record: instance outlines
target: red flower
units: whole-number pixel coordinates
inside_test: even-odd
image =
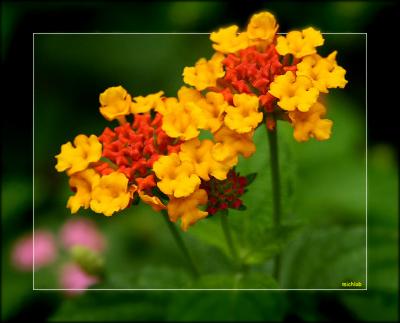
[[[173,151],[176,152],[180,150],[180,143],[169,137],[166,134],[161,128],[162,122],[162,116],[157,112],[153,118],[149,112],[145,114],[136,114],[132,123],[128,122],[116,127],[112,130],[107,127],[99,137],[99,141],[103,144],[103,157],[107,158],[114,164],[116,169],[126,175],[132,183],[135,182],[139,185],[139,190],[151,190],[155,185],[155,181],[152,172],[153,163],[162,155],[167,155]],[[108,163],[102,163],[95,168],[102,174],[108,174],[114,170]]]
[[[207,212],[212,215],[221,210],[224,210],[229,208],[234,209],[239,209],[243,204],[239,197],[244,194],[245,188],[248,184],[247,178],[243,176],[239,176],[234,170],[230,170],[226,180],[218,180],[214,178],[207,182],[202,182],[201,187],[207,192],[208,196]]]

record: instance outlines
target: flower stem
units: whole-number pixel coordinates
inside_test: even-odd
[[[234,244],[233,241],[231,233],[228,219],[228,215],[227,211],[222,211],[220,215],[221,220],[221,224],[224,234],[226,241],[231,253],[232,257],[237,265],[240,267],[240,264],[238,254]]]
[[[168,227],[175,241],[182,252],[186,260],[192,274],[194,278],[199,278],[200,276],[199,272],[182,238],[181,235],[173,222],[170,221],[167,213],[164,209],[162,212],[162,216],[165,220]]]
[[[269,142],[270,159],[271,175],[272,192],[273,202],[273,224],[275,229],[279,228],[280,224],[281,216],[281,197],[280,178],[279,165],[278,152],[277,129],[277,122],[275,125],[275,129],[271,131],[267,129],[267,131]],[[281,260],[281,256],[279,254],[274,257],[273,268],[273,275],[276,280],[279,281],[280,275]]]

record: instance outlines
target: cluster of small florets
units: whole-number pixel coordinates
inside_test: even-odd
[[[219,211],[230,209],[240,209],[243,205],[243,201],[239,198],[245,193],[245,189],[248,184],[248,180],[245,176],[241,176],[234,170],[230,170],[226,179],[222,181],[215,179],[209,181],[202,184],[202,188],[207,192],[208,198],[208,202],[206,207],[206,211],[211,215],[213,215]]]
[[[153,119],[149,113],[137,115],[132,123],[127,122],[114,128],[114,131],[107,127],[98,138],[103,146],[102,157],[107,158],[110,162],[104,162],[95,168],[98,171],[104,176],[116,170],[124,174],[128,177],[130,183],[136,183],[140,191],[150,190],[156,186],[154,175],[152,169],[154,162],[158,160],[161,155],[167,155],[173,152],[178,152],[180,148],[180,142],[169,137],[166,134],[161,128],[162,122],[162,117],[158,112]]]
[[[290,122],[294,128],[294,138],[298,141],[306,141],[312,137],[318,140],[325,140],[330,138],[332,125],[332,120],[322,119],[326,113],[326,108],[321,102],[321,94],[328,93],[328,88],[342,88],[346,85],[345,70],[336,63],[336,50],[326,57],[321,57],[317,52],[316,47],[323,45],[324,40],[321,33],[313,28],[307,28],[301,31],[291,31],[285,36],[278,36],[275,32],[279,29],[274,16],[267,11],[253,15],[245,31],[238,33],[239,27],[235,25],[213,32],[210,37],[216,52],[209,61],[203,58],[192,67],[186,67],[183,73],[185,82],[199,90],[221,92],[228,103],[232,105],[235,94],[242,93],[256,97],[260,108],[263,108],[266,125],[269,130],[273,132],[277,120],[284,120]]]
[[[133,97],[121,86],[111,87],[100,94],[100,113],[109,121],[117,120],[120,125],[112,129],[107,127],[99,137],[95,136],[78,135],[74,140],[63,145],[57,159],[56,169],[60,172],[65,171],[70,178],[69,183],[75,194],[69,198],[67,205],[74,214],[82,207],[109,216],[130,206],[132,201],[139,198],[157,211],[166,210],[171,221],[176,222],[179,218],[183,230],[209,215],[228,208],[238,209],[243,208],[240,198],[248,181],[231,170],[237,165],[240,156],[248,159],[257,150],[252,138],[256,130],[264,121],[269,131],[274,131],[277,119],[290,122],[294,128],[294,138],[298,141],[305,141],[312,137],[318,140],[327,140],[331,135],[332,120],[322,119],[327,110],[319,98],[331,88],[345,87],[345,70],[336,63],[336,51],[325,57],[318,56],[316,48],[325,42],[320,32],[311,28],[290,32],[285,36],[276,36],[278,26],[273,15],[262,11],[251,18],[246,30],[238,34],[238,26],[223,27],[210,35],[215,52],[209,61],[203,57],[192,67],[184,67],[183,80],[189,86],[182,86],[175,97],[166,97],[162,91],[144,96]],[[201,139],[204,132],[208,132],[210,139]]]

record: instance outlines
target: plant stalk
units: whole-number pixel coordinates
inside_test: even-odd
[[[280,180],[279,161],[278,154],[277,125],[276,121],[275,129],[271,131],[267,129],[267,131],[269,142],[270,159],[271,175],[272,192],[273,202],[273,224],[275,229],[280,228],[281,216],[281,193]],[[281,261],[281,257],[279,254],[274,257],[273,266],[273,277],[279,282],[280,277]]]
[[[226,211],[222,211],[220,215],[221,220],[221,224],[224,234],[227,244],[233,259],[234,259],[235,263],[238,267],[240,267],[240,263],[237,251],[234,244],[232,237],[228,219],[228,215]]]
[[[199,278],[200,276],[199,272],[190,254],[180,233],[173,222],[170,221],[167,213],[164,209],[162,212],[162,217],[164,218],[167,225],[176,243],[184,256],[186,260],[191,273],[192,274],[194,278]]]

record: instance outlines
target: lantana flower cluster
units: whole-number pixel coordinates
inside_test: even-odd
[[[252,16],[246,30],[239,33],[239,28],[235,25],[211,33],[210,37],[215,54],[208,60],[202,58],[192,67],[186,67],[183,72],[184,82],[200,91],[222,93],[226,101],[232,108],[226,109],[225,125],[230,129],[242,133],[248,133],[255,128],[262,119],[258,118],[258,113],[263,113],[267,128],[273,130],[278,119],[285,120],[291,123],[294,129],[294,137],[298,142],[306,141],[311,137],[320,140],[330,139],[332,121],[324,118],[327,109],[322,102],[322,94],[328,93],[330,88],[344,88],[346,84],[345,71],[336,61],[337,51],[333,52],[326,57],[319,56],[316,48],[324,44],[323,34],[311,27],[300,31],[292,31],[285,35],[277,35],[278,26],[274,16],[268,12],[262,12]],[[242,109],[245,100],[254,107],[251,111]],[[238,108],[238,94],[241,98],[242,105]]]
[[[290,32],[285,36],[277,36],[278,26],[273,15],[262,11],[251,18],[246,30],[239,33],[238,25],[222,28],[210,35],[215,52],[209,60],[202,58],[192,67],[184,67],[183,80],[187,85],[180,88],[175,97],[166,97],[162,91],[144,96],[133,97],[121,86],[110,87],[100,94],[100,113],[109,121],[117,120],[119,125],[113,128],[106,127],[100,136],[79,134],[72,142],[63,145],[57,157],[56,171],[66,172],[69,177],[69,184],[75,194],[69,198],[67,206],[74,214],[81,208],[110,216],[141,200],[157,211],[165,210],[173,223],[180,220],[183,231],[200,220],[221,210],[243,208],[240,198],[248,184],[246,177],[240,176],[234,171],[240,156],[248,158],[257,150],[253,140],[255,130],[265,122],[268,131],[274,131],[278,119],[288,121],[294,127],[294,138],[298,141],[305,141],[312,137],[318,140],[325,140],[330,137],[332,121],[324,118],[326,110],[320,97],[332,88],[342,88],[346,85],[345,70],[336,63],[336,51],[325,57],[318,55],[316,48],[324,43],[321,33],[313,28]]]

